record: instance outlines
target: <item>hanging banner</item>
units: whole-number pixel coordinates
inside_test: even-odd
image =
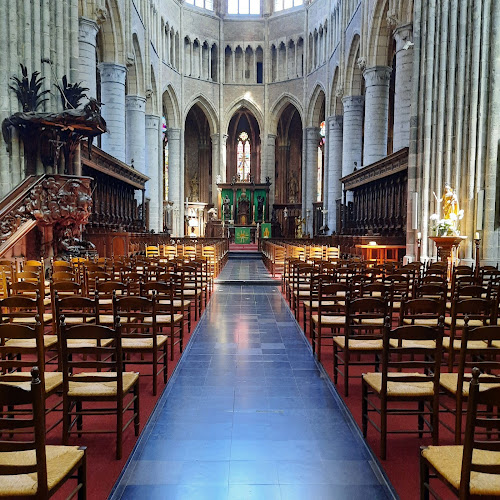
[[[262,223],[261,226],[261,237],[264,238],[270,238],[271,236],[271,223]]]
[[[238,244],[250,244],[251,241],[250,236],[250,228],[248,227],[236,227],[235,230],[235,243]]]

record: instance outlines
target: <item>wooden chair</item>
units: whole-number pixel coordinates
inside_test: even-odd
[[[345,328],[346,318],[346,301],[349,291],[348,285],[341,283],[332,283],[319,281],[319,287],[317,297],[317,312],[311,311],[310,320],[310,327],[313,353],[317,355],[318,361],[321,361],[321,353],[323,345],[323,340],[326,338],[332,339],[335,333],[341,329]],[[330,335],[327,337],[323,330],[330,329]]]
[[[164,330],[170,339],[171,357],[172,361],[174,357],[174,346],[179,344],[181,354],[183,350],[184,334],[184,314],[178,312],[175,308],[175,303],[176,297],[173,283],[171,282],[149,282],[144,284],[143,289],[143,295],[146,296],[156,295],[157,301],[157,306],[156,323],[160,332]],[[145,321],[152,321],[152,319],[145,318]]]
[[[12,418],[10,414],[0,416],[0,436],[11,436],[14,431],[29,432],[33,436],[33,440],[14,440],[9,438],[0,440],[0,497],[45,499],[54,495],[67,480],[75,478],[77,482],[69,497],[76,495],[79,500],[86,499],[86,447],[46,445],[44,385],[37,367],[31,370],[31,380],[28,388],[25,381],[19,381],[22,386],[0,383],[0,405],[24,410],[24,419]],[[27,405],[31,408],[26,412]]]
[[[496,324],[497,318],[497,312],[495,306],[495,302],[493,299],[479,298],[472,298],[460,299],[456,295],[452,303],[451,316],[445,318],[445,324],[449,326],[449,336],[445,336],[443,340],[443,348],[448,351],[448,368],[451,373],[453,368],[455,353],[459,351],[461,346],[460,338],[458,333],[463,330],[465,323],[465,318],[468,317],[468,323],[469,327],[485,326],[489,324]]]
[[[38,321],[32,326],[10,323],[0,324],[0,381],[11,383],[29,389],[29,372],[22,370],[33,365],[35,359],[40,371],[40,377],[44,386],[44,398],[46,399],[60,391],[62,384],[62,372],[45,371],[45,351],[43,343],[43,333],[40,322]],[[61,400],[46,410],[47,413],[57,410],[61,404]],[[47,432],[57,426],[61,421],[60,419],[51,425]]]
[[[500,326],[495,325],[472,328],[468,326],[468,317],[466,320],[462,337],[457,371],[452,373],[441,373],[440,380],[440,385],[443,392],[440,402],[442,413],[447,412],[454,416],[454,426],[450,426],[443,417],[441,424],[455,435],[455,444],[462,444],[462,427],[463,405],[468,399],[472,368],[477,367],[481,370],[483,379],[487,377],[497,378],[496,383],[500,386],[500,331]],[[496,380],[487,381],[491,384]],[[452,399],[449,405],[447,399]]]
[[[157,395],[157,376],[163,373],[163,380],[166,385],[168,372],[168,358],[167,354],[168,336],[158,334],[157,317],[157,304],[156,295],[150,298],[135,296],[117,298],[115,295],[113,303],[113,310],[116,321],[120,321],[122,332],[122,349],[124,354],[141,353],[141,359],[134,359],[131,364],[152,364],[153,396]],[[144,360],[143,354],[151,355]],[[125,370],[125,359],[122,364]]]
[[[116,433],[116,459],[120,461],[122,454],[122,434],[133,421],[136,437],[139,433],[139,374],[135,372],[123,372],[123,354],[121,342],[121,328],[119,322],[112,328],[100,325],[85,324],[67,327],[62,319],[60,327],[61,334],[63,377],[63,441],[66,445],[71,434],[90,433]],[[116,414],[116,426],[114,430],[100,429],[83,431],[83,415],[109,415]],[[88,402],[103,402],[112,403],[111,407],[90,407],[83,410],[83,405]],[[124,414],[131,412],[132,416],[124,422]],[[96,343],[95,347],[89,348],[87,343]],[[103,345],[105,340],[108,345]]]
[[[383,341],[384,322],[389,310],[388,298],[364,297],[352,300],[346,300],[346,324],[343,334],[333,337],[334,353],[334,382],[337,383],[337,378],[339,373],[344,377],[344,394],[348,397],[349,368],[353,365],[373,365],[378,368],[379,358],[382,353]],[[372,362],[362,357],[366,355],[375,357]],[[353,355],[357,356],[356,360]]]
[[[418,430],[400,429],[391,433],[418,433],[420,438],[426,432],[431,434],[434,444],[438,444],[439,416],[439,381],[442,347],[443,326],[442,316],[438,328],[422,325],[404,325],[391,330],[391,322],[389,316],[385,323],[381,372],[362,374],[362,428],[365,439],[369,423],[380,432],[381,439],[380,454],[382,459],[386,459],[388,429],[388,416],[392,414],[399,415],[418,415]],[[380,424],[368,416],[374,412],[380,415]],[[407,407],[407,402],[417,402],[417,409]],[[404,403],[404,407],[393,408],[391,403]],[[432,349],[427,349],[426,344],[431,342],[436,346]],[[412,370],[409,373],[401,370]]]
[[[489,381],[488,377],[480,376],[480,371],[478,367],[472,369],[472,379],[469,386],[469,393],[464,445],[422,447],[420,457],[420,499],[429,500],[429,492],[436,498],[435,489],[430,480],[436,478],[443,482],[460,500],[500,498],[500,466],[498,458],[500,454],[500,419],[497,411],[478,414],[478,407],[496,408],[500,407],[500,387],[488,387]]]

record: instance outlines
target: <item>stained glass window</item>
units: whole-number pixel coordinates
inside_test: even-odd
[[[245,132],[241,132],[238,138],[237,153],[237,176],[240,181],[250,181],[250,143],[248,134]]]

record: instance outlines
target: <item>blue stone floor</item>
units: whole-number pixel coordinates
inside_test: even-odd
[[[367,447],[327,377],[314,360],[308,343],[276,286],[218,285],[178,366],[161,397],[110,497],[114,499],[225,500],[343,500],[397,498]],[[223,272],[232,279],[269,275],[260,260],[230,261]]]

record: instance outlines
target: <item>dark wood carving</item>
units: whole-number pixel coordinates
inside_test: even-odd
[[[81,227],[86,224],[91,214],[92,206],[92,196],[90,186],[91,178],[57,175],[43,175],[39,177],[29,177],[0,203],[0,247],[8,241],[25,223],[30,222],[40,226],[53,226],[55,253],[60,249],[60,241],[64,233],[67,238],[69,229],[75,239],[81,235]]]
[[[344,185],[344,190],[353,192],[353,201],[348,203],[343,212],[342,234],[365,236],[378,235],[386,237],[397,237],[404,241],[406,233],[408,147],[371,165],[365,167],[341,179]]]

